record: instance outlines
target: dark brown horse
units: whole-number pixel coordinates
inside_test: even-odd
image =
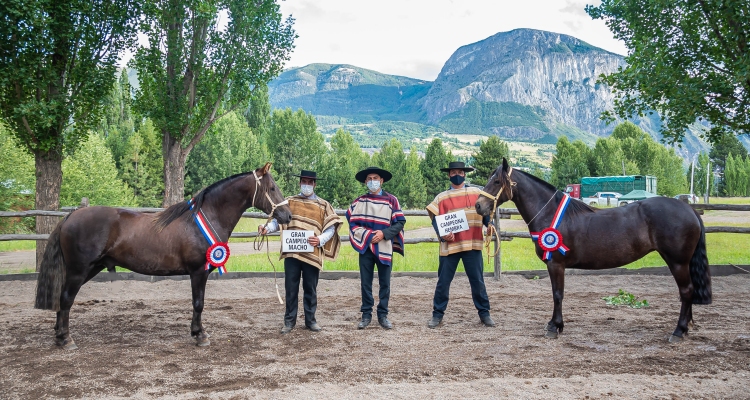
[[[558,228],[563,244],[569,249],[564,256],[560,251],[553,251],[551,259],[546,262],[551,281],[554,304],[553,316],[546,327],[546,337],[555,338],[563,331],[562,304],[564,289],[564,273],[566,268],[591,269],[603,269],[619,267],[640,259],[652,251],[657,251],[665,261],[676,281],[681,299],[681,310],[677,326],[669,342],[680,341],[688,330],[688,323],[692,321],[692,304],[710,304],[712,300],[711,281],[705,246],[705,228],[699,215],[686,203],[672,198],[654,197],[622,207],[607,209],[596,209],[576,200],[571,199]],[[503,164],[496,169],[483,190],[491,197],[481,197],[476,204],[477,211],[482,215],[489,215],[497,205],[512,199],[531,232],[540,232],[549,227],[564,195],[551,185],[531,175],[509,167],[507,161],[503,158]],[[539,243],[535,241],[537,255],[542,259],[544,252]]]
[[[193,314],[190,333],[201,347],[210,343],[201,323],[206,282],[209,274],[215,268],[205,269],[209,245],[194,221],[194,215],[198,210],[202,211],[220,241],[226,241],[246,209],[253,206],[273,215],[281,223],[288,223],[291,218],[291,211],[284,201],[284,197],[269,172],[270,162],[262,168],[229,177],[212,184],[195,196],[192,211],[187,201],[176,204],[155,215],[107,207],[90,207],[77,210],[65,217],[50,235],[38,277],[35,308],[57,310],[55,330],[56,344],[67,349],[75,349],[76,345],[69,332],[69,319],[70,309],[81,286],[105,268],[119,266],[141,274],[165,276],[170,275],[191,275]]]

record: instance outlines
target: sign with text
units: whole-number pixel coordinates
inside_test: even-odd
[[[282,252],[286,253],[295,252],[314,252],[314,246],[310,245],[307,240],[315,235],[313,231],[295,230],[284,230],[282,233]]]
[[[469,226],[465,211],[463,209],[455,212],[435,216],[440,236],[445,236],[451,233],[456,233],[468,230]]]

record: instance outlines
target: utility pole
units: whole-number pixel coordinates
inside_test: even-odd
[[[690,193],[691,197],[690,200],[691,204],[693,202],[694,184],[695,161],[695,157],[692,162],[690,188]]]
[[[706,189],[704,197],[704,204],[709,204],[709,198],[710,178],[710,170],[711,172],[710,165],[710,159],[707,163],[706,187]]]
[[[621,160],[622,164],[623,176],[627,175],[626,174],[625,166],[624,164],[624,160]]]

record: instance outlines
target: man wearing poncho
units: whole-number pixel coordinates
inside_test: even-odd
[[[313,231],[314,236],[308,239],[308,243],[314,247],[314,252],[281,252],[280,259],[284,259],[286,309],[282,334],[289,333],[294,327],[297,319],[299,286],[301,278],[304,293],[303,304],[306,327],[315,332],[320,331],[321,327],[317,323],[315,316],[317,305],[317,286],[319,274],[323,267],[324,260],[335,260],[340,250],[340,241],[338,230],[342,222],[340,218],[328,202],[316,196],[314,190],[318,178],[316,172],[303,170],[300,175],[292,175],[300,178],[300,194],[287,198],[292,214],[292,221],[281,228],[285,230],[298,230]],[[264,226],[259,226],[259,231],[264,234],[275,232],[279,228],[277,220],[273,219]]]
[[[357,329],[365,329],[371,321],[374,302],[372,291],[372,283],[374,276],[374,269],[377,264],[380,291],[377,309],[378,322],[385,329],[392,329],[392,323],[387,319],[393,252],[403,255],[403,228],[406,220],[396,197],[382,190],[382,184],[391,179],[392,173],[377,167],[368,167],[354,175],[357,180],[367,185],[368,193],[356,199],[348,209],[346,215],[350,228],[350,241],[354,250],[359,253],[359,260],[362,300],[362,317]]]
[[[482,217],[476,212],[475,205],[481,191],[479,188],[469,186],[464,182],[466,172],[474,171],[473,167],[467,166],[462,162],[450,162],[448,167],[440,170],[447,173],[451,184],[449,190],[439,193],[433,201],[427,207],[436,233],[440,239],[438,278],[433,301],[433,317],[428,323],[428,328],[436,328],[441,322],[448,303],[450,285],[454,277],[459,261],[462,261],[470,284],[474,304],[478,311],[481,323],[487,326],[495,326],[494,322],[490,316],[490,306],[483,276],[483,267],[482,248],[483,242],[482,225],[487,226],[489,222],[489,217]],[[441,236],[435,216],[456,212],[463,209],[470,229]]]

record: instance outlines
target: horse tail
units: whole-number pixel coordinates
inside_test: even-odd
[[[49,237],[46,246],[37,280],[36,298],[34,307],[38,309],[44,309],[60,311],[60,299],[62,290],[66,277],[66,268],[60,244],[60,234],[62,226],[71,214],[68,214],[56,227]]]
[[[689,269],[694,291],[693,290],[692,304],[712,304],[711,276],[707,258],[705,235],[705,227],[700,217],[696,212],[701,228],[700,237],[697,245],[690,262]]]

